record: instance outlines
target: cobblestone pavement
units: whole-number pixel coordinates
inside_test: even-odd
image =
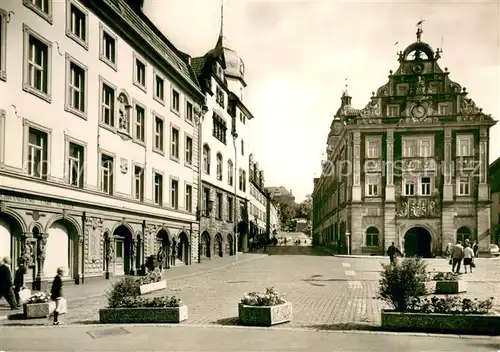
[[[236,265],[221,265],[195,275],[195,271],[188,275],[169,279],[166,290],[151,295],[177,295],[189,306],[189,320],[184,324],[213,324],[232,325],[236,323],[238,301],[245,292],[262,291],[271,286],[281,293],[293,304],[293,319],[291,323],[282,325],[282,327],[296,327],[322,329],[354,329],[380,325],[380,310],[386,307],[383,302],[374,298],[377,294],[381,267],[380,263],[388,262],[388,259],[311,256],[254,256],[255,260],[243,261]],[[467,291],[464,296],[484,298],[492,296],[500,300],[500,283],[492,279],[500,276],[499,270],[500,262],[489,259],[478,259],[476,269],[473,274],[462,275],[469,282]],[[68,314],[61,316],[62,320],[67,323],[95,323],[98,319],[98,309],[106,306],[106,300],[103,295],[73,300],[69,299]],[[428,261],[429,270],[448,271],[450,267],[445,259],[434,259]],[[25,320],[9,320],[1,322],[8,325],[16,324],[43,325],[48,324],[47,319]],[[496,302],[496,308],[499,313],[500,302]]]

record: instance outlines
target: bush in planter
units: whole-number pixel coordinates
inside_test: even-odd
[[[152,271],[150,271],[144,276],[136,279],[139,285],[143,285],[147,284],[154,283],[161,281],[162,277],[162,273],[159,268],[157,268]]]
[[[432,280],[435,281],[456,281],[460,280],[460,274],[451,272],[437,272],[437,273],[433,275]]]
[[[418,297],[412,299],[408,306],[407,312],[422,313],[431,313],[454,314],[487,314],[493,306],[493,296],[485,300],[463,298],[455,296],[447,296],[443,298],[441,297],[422,298]]]
[[[139,297],[126,297],[121,301],[119,302],[117,306],[111,307],[108,308],[158,308],[175,307],[179,307],[183,305],[183,303],[181,299],[174,296],[168,297],[167,295],[162,297],[147,298]]]
[[[426,269],[426,263],[420,258],[406,257],[392,265],[388,264],[381,264],[384,270],[381,274],[382,278],[379,282],[379,293],[378,297],[390,304],[396,311],[403,312],[407,311],[409,305],[414,299],[427,294],[426,283],[429,279]]]
[[[244,295],[240,302],[241,304],[251,306],[273,306],[282,304],[286,303],[283,297],[271,287],[266,289],[266,293],[262,293],[252,292]]]
[[[110,291],[106,293],[106,295],[108,302],[108,307],[115,308],[121,305],[124,299],[129,298],[134,298],[140,296],[140,286],[137,278],[125,277],[113,284],[113,285]]]
[[[46,303],[50,301],[50,294],[45,292],[35,292],[23,303],[28,304],[33,304]]]

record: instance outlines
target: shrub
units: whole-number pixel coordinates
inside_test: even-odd
[[[434,281],[456,281],[460,279],[460,274],[451,272],[439,272],[435,274],[434,275],[432,279]]]
[[[162,297],[147,298],[139,297],[126,297],[115,307],[110,308],[144,308],[149,307],[154,308],[177,307],[181,306],[183,303],[181,299],[174,296],[168,297],[167,295]]]
[[[486,314],[493,306],[493,296],[485,300],[462,298],[457,296],[435,297],[420,299],[422,298],[417,297],[413,299],[408,306],[408,312],[429,313],[460,314]]]
[[[272,306],[282,304],[286,302],[282,296],[272,288],[267,288],[265,293],[252,292],[244,295],[240,302],[242,304],[252,306]]]
[[[113,284],[111,290],[106,293],[109,308],[116,308],[120,306],[125,299],[130,298],[135,298],[140,295],[140,288],[139,281],[135,278],[128,277],[124,277],[117,282]]]
[[[382,264],[383,270],[381,274],[382,277],[379,282],[379,298],[392,305],[395,310],[401,312],[405,312],[408,306],[415,298],[427,294],[426,284],[429,280],[426,269],[426,264],[420,257],[414,258],[404,258],[393,265],[387,264]]]
[[[46,292],[35,292],[26,300],[25,304],[30,304],[45,303],[49,302],[50,298],[50,294]]]
[[[162,274],[159,268],[155,268],[153,271],[149,271],[146,275],[137,279],[136,279],[139,285],[143,285],[147,284],[154,283],[161,281],[162,277]]]

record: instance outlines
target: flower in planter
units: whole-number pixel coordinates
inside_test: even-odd
[[[460,275],[459,273],[449,272],[437,272],[437,273],[433,275],[432,280],[435,281],[455,281],[460,280]]]
[[[28,304],[34,304],[45,303],[49,302],[50,298],[50,294],[45,292],[33,292],[31,296],[27,299],[25,303]]]
[[[109,308],[158,308],[179,307],[183,305],[183,303],[181,299],[174,296],[170,297],[166,296],[161,297],[148,298],[140,297],[126,297],[120,301],[119,305]]]
[[[146,275],[137,279],[137,281],[139,285],[143,285],[147,284],[154,283],[161,281],[162,277],[162,273],[159,268],[155,268],[153,271],[149,271]]]
[[[493,297],[484,300],[465,298],[456,296],[436,297],[435,296],[430,298],[424,298],[416,297],[408,304],[408,312],[423,313],[459,314],[487,314],[493,306]]]
[[[282,296],[272,288],[267,288],[265,293],[256,293],[258,292],[245,293],[243,298],[241,299],[240,303],[245,305],[254,306],[272,306],[282,304],[286,302]]]

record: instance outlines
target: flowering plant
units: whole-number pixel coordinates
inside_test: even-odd
[[[154,283],[161,281],[162,277],[162,273],[159,268],[155,268],[153,271],[149,271],[146,276],[141,277],[137,279],[137,281],[139,285],[143,285],[147,284]]]
[[[434,297],[428,298],[423,298],[417,297],[412,299],[409,304],[408,309],[409,312],[428,313],[460,314],[486,314],[493,306],[493,297],[484,300],[464,298],[455,296],[447,296],[443,298],[438,297]]]
[[[432,280],[435,281],[455,281],[460,279],[460,274],[451,272],[438,272],[433,276]]]
[[[282,296],[277,292],[275,291],[273,287],[269,287],[271,288],[266,288],[266,292],[264,293],[250,292],[252,293],[245,293],[243,298],[241,299],[240,303],[244,305],[255,306],[273,306],[286,303],[286,302]]]
[[[45,303],[49,302],[50,298],[50,294],[45,292],[35,292],[27,299],[28,300],[24,303],[29,304]]]
[[[167,296],[150,298],[138,297],[134,297],[130,296],[126,297],[122,300],[115,306],[112,308],[144,308],[149,307],[154,308],[179,307],[183,305],[183,303],[181,299],[175,296]]]

